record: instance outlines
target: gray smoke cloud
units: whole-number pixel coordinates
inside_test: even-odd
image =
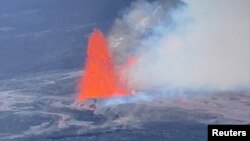
[[[250,0],[244,0],[237,1],[233,0],[208,0],[194,0],[172,1],[162,0],[149,2],[144,0],[139,0],[132,3],[130,7],[125,10],[120,17],[116,19],[108,37],[109,43],[117,65],[124,64],[129,57],[134,56],[138,59],[137,63],[131,67],[128,73],[129,83],[130,87],[143,90],[152,89],[156,87],[166,87],[177,88],[181,87],[190,88],[213,88],[226,90],[237,88],[241,86],[245,86],[250,87]]]

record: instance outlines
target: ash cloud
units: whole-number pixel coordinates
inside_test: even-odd
[[[250,88],[250,1],[246,0],[237,1],[233,0],[216,0],[202,1],[198,0],[166,1],[164,0],[152,1],[139,0],[132,3],[130,7],[124,10],[120,17],[116,19],[111,29],[108,37],[112,52],[115,58],[117,66],[124,63],[131,56],[137,56],[138,62],[130,68],[128,75],[130,87],[134,89],[148,90],[156,87],[187,88],[212,88],[226,90],[230,90],[241,87]]]

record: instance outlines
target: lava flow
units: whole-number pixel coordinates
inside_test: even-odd
[[[114,67],[112,57],[109,51],[109,48],[104,36],[100,30],[96,29],[94,29],[89,38],[88,42],[87,59],[85,67],[85,71],[83,72],[82,79],[80,82],[79,87],[79,94],[77,98],[80,101],[84,101],[88,99],[102,98],[106,98],[114,96],[118,96],[128,95],[129,91],[127,89],[125,84],[121,82],[118,76],[118,74]]]

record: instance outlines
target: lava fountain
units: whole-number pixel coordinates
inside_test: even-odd
[[[112,58],[110,51],[109,53],[109,48],[105,38],[103,34],[100,30],[96,29],[94,29],[94,30],[89,37],[88,41],[87,58],[85,66],[85,70],[83,73],[82,78],[79,85],[79,91],[78,98],[77,96],[78,101],[84,101],[88,99],[105,98],[116,96],[122,96],[129,95],[129,91],[127,88],[126,84],[124,82],[120,81],[118,73],[115,69]]]

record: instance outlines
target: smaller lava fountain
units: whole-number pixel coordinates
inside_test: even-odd
[[[122,96],[129,95],[129,90],[128,90],[126,82],[122,82],[119,78],[119,74],[115,69],[112,58],[110,51],[109,53],[109,48],[104,36],[100,30],[96,29],[94,29],[94,30],[89,37],[88,42],[87,58],[85,66],[85,70],[83,73],[82,78],[79,85],[79,93],[77,99],[79,101],[84,101],[88,99],[102,98],[106,98],[116,96]]]

